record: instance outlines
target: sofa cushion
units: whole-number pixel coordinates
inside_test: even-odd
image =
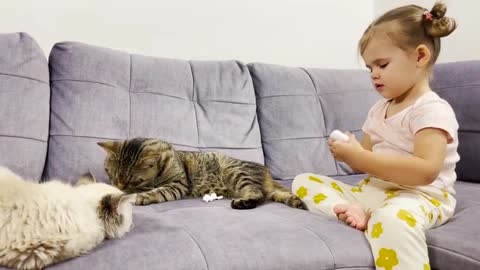
[[[93,252],[51,267],[51,269],[81,270],[86,269],[163,269],[167,270],[174,269],[230,269],[247,270],[270,269],[299,269],[306,270],[329,269],[351,269],[364,270],[371,269],[373,261],[368,245],[363,233],[337,221],[305,211],[291,208],[279,203],[267,203],[255,209],[244,211],[232,209],[229,200],[223,200],[206,203],[199,198],[168,202],[146,206],[134,206],[134,219],[135,227],[123,239],[107,241]]]
[[[351,169],[344,164],[335,162],[330,154],[326,141],[333,130],[350,131],[359,137],[361,129],[369,109],[380,97],[373,89],[366,71],[351,70],[313,69],[294,68],[268,64],[253,63],[248,65],[252,76],[257,98],[258,114],[266,165],[270,168],[275,179],[292,179],[295,175],[306,172],[320,172],[326,175],[343,175],[351,173]]]
[[[109,240],[89,254],[54,266],[52,269],[166,269],[361,269],[374,269],[374,264],[369,245],[363,233],[346,225],[342,222],[309,212],[290,208],[282,204],[269,202],[252,210],[242,211],[231,209],[229,200],[223,200],[206,203],[198,198],[134,207],[134,217],[135,227],[122,240]],[[446,225],[427,231],[427,240],[432,269],[459,269],[474,270],[480,266],[478,230],[475,220],[478,216],[480,201],[477,196],[477,202],[465,200],[471,194],[479,193],[480,186],[476,184],[460,182],[457,187],[459,202],[466,203],[467,209],[458,209],[454,217]],[[365,175],[350,175],[336,178],[351,184],[363,179]],[[292,181],[280,181],[288,187]]]
[[[0,113],[1,117],[0,126],[0,166],[5,166],[26,178],[37,180],[41,178],[46,156],[49,124],[49,109],[50,95],[48,66],[46,58],[42,50],[34,40],[27,33],[11,33],[9,34],[0,34]]]
[[[454,110],[459,124],[459,146],[458,150],[460,157],[456,170],[458,179],[466,181],[480,182],[480,161],[477,154],[480,153],[480,65],[480,61],[466,61],[464,62],[459,62],[440,64],[436,65],[433,74],[432,88],[443,98],[448,101]]]
[[[236,61],[187,61],[134,55],[106,48],[101,48],[73,42],[57,43],[50,53],[50,68],[52,93],[51,120],[48,160],[46,166],[46,178],[57,177],[71,181],[88,170],[103,179],[107,178],[103,169],[104,151],[97,145],[99,141],[137,137],[149,137],[162,139],[171,143],[179,150],[206,151],[218,151],[234,157],[263,163],[263,155],[256,113],[256,100],[250,75],[246,66]]]

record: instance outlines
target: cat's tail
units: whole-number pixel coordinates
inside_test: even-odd
[[[271,200],[271,201],[283,203],[293,208],[302,209],[307,210],[307,207],[299,197],[291,193],[291,191],[286,187],[282,185],[276,181],[271,177],[270,173],[267,173],[265,177],[264,187],[267,195],[267,200]]]
[[[3,266],[11,268],[25,270],[42,269],[61,260],[60,256],[67,242],[66,240],[52,241],[36,241],[24,246],[21,246],[13,248],[0,249],[0,266]]]

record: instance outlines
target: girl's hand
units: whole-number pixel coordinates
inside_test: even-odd
[[[364,150],[360,143],[356,140],[355,135],[349,132],[345,132],[349,137],[348,142],[342,141],[333,141],[332,139],[328,139],[328,143],[330,151],[332,154],[335,160],[343,162],[348,163],[349,158],[355,155],[361,154]]]

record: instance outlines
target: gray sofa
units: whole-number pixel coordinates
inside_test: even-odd
[[[104,151],[95,143],[110,139],[123,139],[139,136],[161,138],[170,142],[179,150],[219,151],[235,157],[267,164],[275,178],[288,187],[296,174],[310,172],[331,175],[350,184],[359,180],[365,175],[354,175],[347,165],[333,161],[325,142],[326,136],[334,129],[349,130],[358,134],[368,109],[379,97],[372,88],[367,71],[297,68],[259,63],[244,64],[238,61],[190,61],[142,56],[74,42],[57,43],[52,49],[48,61],[35,41],[25,33],[0,34],[0,165],[5,166],[30,179],[60,178],[70,182],[89,169],[101,180],[107,181],[103,168]],[[374,263],[364,234],[337,221],[275,203],[267,203],[253,210],[232,210],[228,199],[207,203],[197,198],[133,208],[135,228],[121,240],[108,240],[90,254],[55,265],[50,269],[263,269],[374,269]],[[458,203],[455,216],[444,226],[428,231],[427,236],[432,269],[480,269],[480,90],[480,60],[436,65],[432,87],[453,106],[460,124],[460,161],[457,167],[458,180],[456,186]]]

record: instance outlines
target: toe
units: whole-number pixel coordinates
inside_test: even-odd
[[[343,204],[339,204],[335,206],[333,210],[334,210],[334,213],[338,215],[342,213],[345,213],[348,209],[348,205]]]

